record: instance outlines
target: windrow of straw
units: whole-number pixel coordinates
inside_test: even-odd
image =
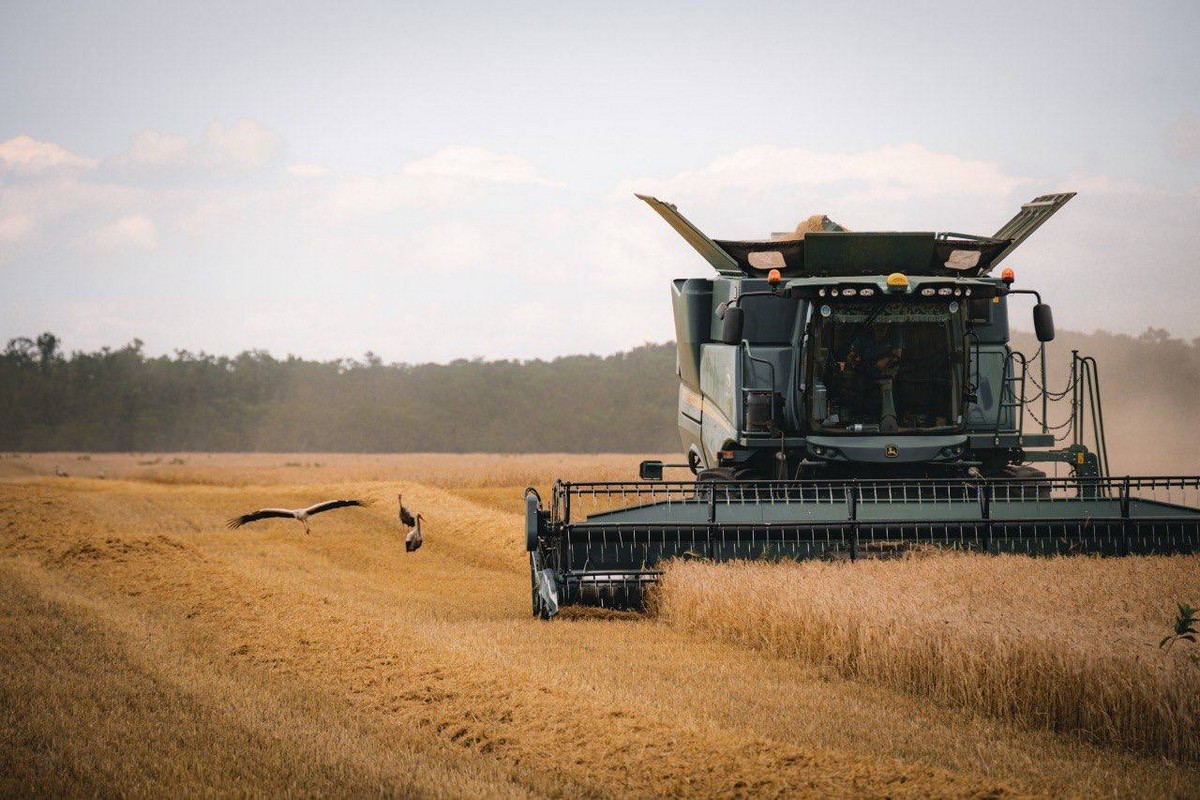
[[[1200,596],[1200,558],[1195,556],[1104,559],[1079,557],[1044,559],[947,554],[906,560],[800,564],[672,562],[655,593],[654,608],[662,620],[677,628],[817,664],[847,678],[866,681],[1000,718],[1190,762],[1200,759],[1200,660],[1196,647],[1185,641],[1167,653],[1157,645],[1171,627],[1177,602]]]

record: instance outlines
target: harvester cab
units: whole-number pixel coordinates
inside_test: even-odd
[[[664,560],[672,557],[802,559],[895,554],[916,543],[990,552],[1192,552],[1200,535],[1200,511],[1179,496],[1200,489],[1197,478],[1115,478],[1110,477],[1096,362],[1074,352],[1065,390],[1048,390],[1045,345],[1054,338],[1053,314],[1036,291],[1015,288],[1013,270],[999,267],[1011,252],[1075,195],[1069,193],[1038,196],[992,236],[923,232],[851,232],[821,216],[803,232],[754,241],[712,240],[667,202],[638,195],[718,272],[714,278],[683,278],[671,282],[677,355],[679,433],[693,481],[662,482],[662,462],[642,462],[639,483],[557,483],[546,509],[535,492],[527,495],[527,545],[531,556],[533,612],[545,617],[572,603],[638,608]],[[1009,306],[1019,295],[1031,295],[1038,351],[1028,357],[1009,345]],[[1049,425],[1051,400],[1069,404],[1069,418],[1058,430]],[[1034,464],[1058,463],[1066,476],[1052,478]]]
[[[1012,271],[992,272],[1017,245],[1074,195],[1060,194],[1036,198],[991,238],[949,233],[856,233],[827,222],[824,229],[770,241],[712,241],[671,206],[651,197],[641,197],[719,270],[716,279],[677,279],[672,285],[678,354],[679,398],[678,421],[684,448],[701,478],[748,479],[998,476],[1024,460],[1026,449],[1054,445],[1052,435],[1025,435],[1022,395],[1026,364],[1009,348],[1008,301],[1015,293]],[[1052,316],[1038,296],[1037,315],[1040,339],[1053,340]],[[1098,474],[1103,439],[1084,453],[1088,469]],[[1042,453],[1049,459],[1078,460],[1078,450]]]

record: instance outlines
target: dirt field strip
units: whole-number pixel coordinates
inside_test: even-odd
[[[301,694],[242,670],[214,671],[209,654],[177,650],[161,641],[161,622],[107,605],[102,608],[34,567],[18,570],[8,563],[0,567],[0,614],[5,632],[0,654],[12,677],[0,686],[3,707],[17,710],[13,725],[5,727],[3,749],[8,755],[0,784],[4,794],[107,795],[117,787],[127,794],[168,797],[180,791],[232,793],[250,787],[267,794],[401,795],[452,798],[465,795],[526,796],[524,791],[478,765],[456,770],[435,754],[416,752],[407,742],[320,693]]]
[[[423,550],[406,555],[394,519],[394,483],[350,481],[254,485],[228,461],[204,476],[205,483],[72,480],[0,484],[0,579],[17,588],[4,594],[4,626],[21,630],[18,649],[1,652],[5,665],[55,663],[43,688],[5,680],[3,702],[23,712],[20,741],[9,756],[25,787],[49,764],[70,764],[71,784],[38,784],[46,789],[121,785],[134,794],[153,794],[154,780],[189,786],[327,787],[336,795],[371,786],[389,794],[480,796],[804,795],[1187,794],[1197,773],[928,705],[903,695],[828,676],[803,664],[688,635],[643,617],[562,619],[548,624],[531,620],[519,514],[500,512],[466,465],[456,486],[403,485],[406,502],[433,519]],[[127,741],[144,784],[90,764],[96,726],[75,731],[33,698],[102,682],[98,697],[136,709],[100,739]],[[299,504],[349,493],[378,500],[375,506],[318,516],[311,536],[285,519],[231,533],[220,526],[227,516],[267,503]],[[554,468],[513,462],[508,479]],[[188,759],[199,741],[210,742],[208,756]],[[169,751],[175,772],[152,766]],[[79,651],[80,657],[46,661],[62,651]],[[152,680],[159,696],[136,688]],[[289,753],[312,767],[295,767]]]

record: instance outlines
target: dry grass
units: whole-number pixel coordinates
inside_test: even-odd
[[[200,453],[16,453],[0,458],[0,480],[25,480],[37,476],[55,476],[55,467],[62,467],[73,478],[131,479],[173,485],[192,484],[241,487],[291,484],[300,485],[338,482],[411,482],[451,489],[495,489],[536,485],[544,491],[556,480],[636,480],[638,456],[626,454],[538,454],[530,455],[413,453],[406,454]],[[662,459],[677,462],[678,455],[667,455]]]
[[[0,795],[300,794],[442,796],[991,796],[1006,794],[1177,796],[1197,793],[1200,771],[951,708],[713,637],[675,629],[643,616],[579,613],[546,624],[531,619],[520,493],[526,482],[545,488],[557,473],[576,479],[631,476],[637,458],[266,455],[162,458],[100,455],[74,462],[57,454],[0,461],[0,720]],[[266,504],[294,505],[345,494],[375,499],[374,506],[318,516],[310,536],[297,523],[276,519],[228,532],[222,522],[235,513]],[[395,519],[394,494],[400,491],[430,519],[423,549],[406,555]],[[69,468],[72,478],[52,478],[55,462]],[[85,472],[103,465],[105,481]]]
[[[847,678],[863,680],[989,715],[1173,758],[1200,760],[1200,656],[1194,647],[1165,652],[1156,645],[1170,628],[1177,602],[1200,596],[1200,557],[1064,558],[990,557],[946,554],[896,561],[787,564],[734,563],[723,565],[683,562],[672,565],[656,594],[660,617],[681,630],[747,645],[826,667]]]
[[[0,565],[0,615],[5,635],[0,641],[0,656],[8,679],[0,682],[0,707],[14,713],[5,726],[0,788],[4,795],[95,795],[176,796],[183,788],[188,793],[299,795],[518,796],[527,794],[493,772],[461,769],[414,750],[402,731],[392,731],[321,694],[298,691],[283,681],[265,681],[246,669],[214,670],[224,654],[179,647],[161,635],[160,620],[103,606],[20,562]]]

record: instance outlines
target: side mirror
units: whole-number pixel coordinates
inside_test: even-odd
[[[742,340],[743,322],[744,315],[741,306],[731,305],[726,308],[721,331],[720,340],[723,344],[733,345],[740,344]]]
[[[1048,304],[1038,303],[1033,307],[1033,319],[1036,336],[1039,342],[1043,343],[1053,341],[1055,334],[1051,308]]]
[[[654,481],[662,480],[664,465],[662,461],[654,460],[645,460],[639,463],[639,476],[641,480]]]

